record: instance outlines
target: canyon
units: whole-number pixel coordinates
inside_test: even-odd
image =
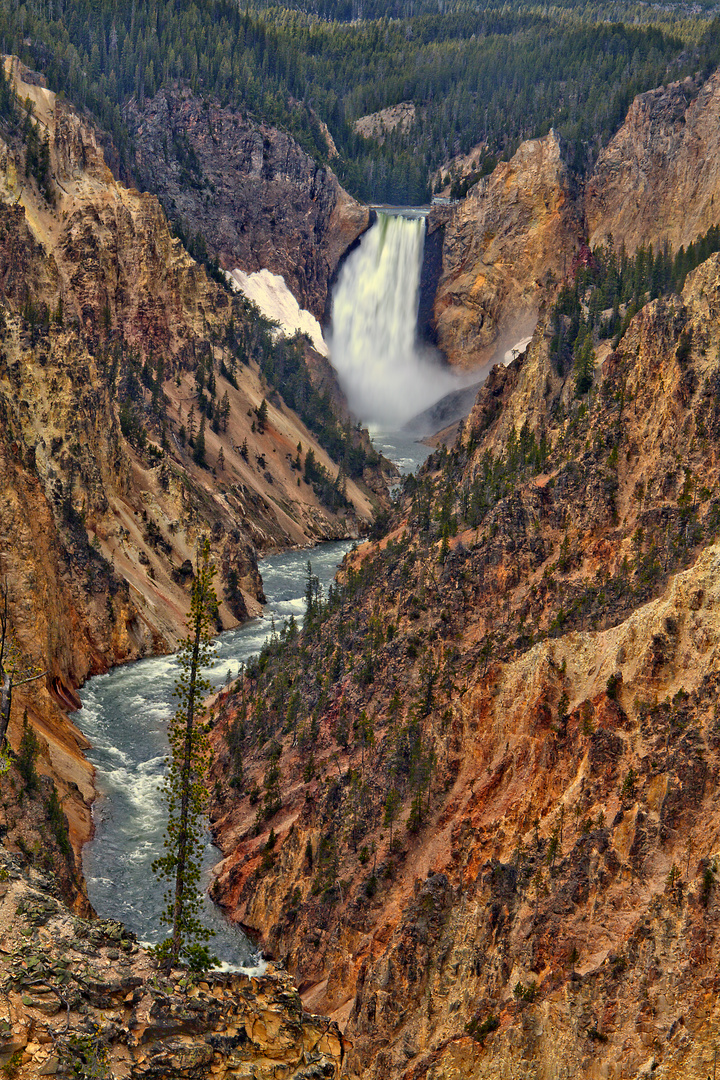
[[[352,1077],[645,1076],[705,1078],[712,1066],[719,1019],[715,1005],[716,939],[713,922],[718,866],[716,687],[717,671],[718,462],[716,453],[720,258],[714,254],[689,276],[681,295],[644,304],[614,341],[599,341],[590,394],[578,395],[575,371],[559,365],[553,353],[552,289],[590,255],[575,194],[532,210],[535,187],[513,191],[515,169],[527,160],[548,161],[548,187],[560,191],[561,158],[553,135],[524,148],[457,208],[433,211],[445,220],[444,257],[464,226],[474,238],[507,191],[507,251],[530,228],[529,251],[545,252],[531,228],[561,229],[545,291],[535,279],[539,324],[523,355],[492,370],[455,442],[435,452],[416,481],[408,482],[384,538],[348,557],[336,593],[316,611],[309,610],[302,642],[267,649],[261,669],[217,703],[213,832],[224,854],[213,888],[215,899],[297,977],[306,1006],[336,1018],[350,1044],[343,1074]],[[465,320],[479,328],[467,297],[479,250],[466,239],[455,264]],[[668,198],[661,218],[654,203],[636,243],[661,242],[673,214]],[[261,802],[272,775],[280,778],[279,811]],[[227,783],[241,762],[245,794]],[[712,106],[714,77],[697,103]],[[628,192],[612,194],[619,213]],[[650,174],[660,192],[663,173]]]
[[[59,780],[76,847],[89,835],[92,778],[82,754],[83,738],[67,714],[80,705],[74,690],[91,674],[151,652],[173,650],[183,632],[197,537],[210,534],[225,596],[218,612],[218,629],[258,612],[263,598],[257,553],[366,529],[383,490],[379,469],[368,466],[366,483],[347,476],[345,509],[329,511],[298,473],[301,449],[332,476],[339,470],[313,434],[268,385],[251,355],[258,331],[252,311],[214,283],[172,235],[157,199],[114,180],[93,129],[68,105],[12,60],[6,63],[19,100],[30,102],[38,129],[47,134],[52,188],[50,199],[25,175],[18,136],[0,146],[4,320],[2,330],[2,575],[8,594],[13,640],[26,670],[45,676],[17,689],[9,738],[17,746],[24,709],[44,739],[44,768]],[[207,360],[208,373],[219,365],[215,423],[207,425],[204,468],[183,439],[186,427],[202,425],[195,372]],[[377,459],[362,433],[351,432],[347,437]],[[323,380],[323,358],[309,358],[310,370]],[[261,432],[257,414],[266,397],[267,420]],[[227,404],[220,423],[216,420],[221,399]]]
[[[432,208],[427,225],[429,331],[453,367],[484,368],[522,338],[532,338],[520,356],[492,368],[467,418],[389,502],[390,471],[350,416],[329,364],[302,339],[285,345],[212,270],[281,273],[301,305],[321,319],[345,256],[370,224],[370,214],[285,134],[179,86],[127,107],[135,145],[133,176],[112,174],[99,132],[39,77],[9,58],[5,68],[49,150],[49,186],[27,173],[19,120],[0,144],[0,410],[0,545],[18,673],[39,677],[16,689],[9,738],[18,752],[25,714],[40,740],[38,796],[22,780],[15,757],[0,780],[5,849],[0,862],[0,1056],[27,1078],[94,1066],[87,1038],[112,1075],[464,1080],[494,1077],[706,1078],[718,1036],[716,908],[720,859],[718,673],[720,255],[713,254],[688,276],[681,293],[628,307],[619,333],[598,338],[587,388],[556,348],[573,317],[556,304],[579,270],[592,272],[594,245],[686,245],[720,220],[716,195],[718,74],[641,94],[581,185],[555,132],[524,143],[455,205]],[[322,599],[310,590],[302,634],[284,628],[212,706],[212,832],[221,853],[211,895],[271,958],[268,974],[160,975],[151,955],[117,924],[92,919],[75,855],[91,831],[92,774],[72,715],[81,683],[112,665],[175,648],[185,626],[196,541],[208,534],[219,573],[218,632],[259,612],[263,597],[258,555],[341,536],[359,538],[372,528],[372,539],[347,556],[335,588]],[[301,369],[325,397],[343,452],[338,461],[282,397]],[[309,453],[339,491],[342,465],[355,452],[363,464],[342,476],[343,501],[328,507],[306,470]],[[191,256],[168,222],[188,240],[201,236],[207,268]],[[54,783],[68,830],[46,809]],[[280,388],[270,381],[271,359],[287,378]]]

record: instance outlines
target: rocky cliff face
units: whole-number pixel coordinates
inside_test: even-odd
[[[571,275],[577,254],[610,241],[632,253],[640,246],[652,244],[656,251],[667,243],[674,252],[691,243],[720,222],[720,124],[720,72],[715,72],[702,86],[690,79],[637,96],[620,130],[603,151],[583,190],[570,182],[555,135],[524,143],[510,163],[500,163],[492,174],[475,185],[458,205],[431,210],[428,229],[430,237],[443,233],[441,273],[428,326],[451,363],[474,368],[502,358],[504,351],[533,331],[544,298]]]
[[[628,251],[652,243],[656,250],[667,241],[674,250],[686,246],[720,221],[720,72],[716,72],[700,88],[690,79],[640,95],[634,101],[623,125],[599,158],[594,173],[587,186],[585,208],[590,246],[605,242],[612,236],[617,247],[624,243]]]
[[[494,172],[472,188],[467,198],[456,207],[444,229],[442,270],[434,302],[434,321],[438,345],[451,363],[464,367],[482,367],[533,331],[547,283],[564,279],[582,239],[582,224],[570,187],[570,181],[557,137],[552,133],[544,138],[522,144],[510,162],[498,164]]]
[[[25,169],[26,148],[20,122],[4,127],[0,141],[0,377],[3,581],[7,581],[13,639],[25,671],[43,676],[16,691],[9,737],[16,747],[24,708],[45,739],[44,764],[60,781],[76,845],[89,834],[86,800],[92,794],[90,770],[82,756],[83,738],[64,714],[80,705],[75,693],[86,677],[115,663],[174,647],[183,631],[197,538],[208,534],[218,567],[219,629],[258,611],[262,593],[256,553],[358,532],[372,516],[375,496],[361,483],[347,481],[348,505],[338,513],[328,511],[298,474],[298,444],[334,476],[338,470],[302,422],[266,384],[251,356],[257,328],[247,308],[213,283],[170,232],[158,200],[114,181],[94,134],[68,104],[8,60],[20,100],[30,99],[40,138],[48,136],[50,189],[43,191]],[[203,411],[204,464],[187,440],[199,435]],[[262,399],[269,398],[266,423],[255,423]],[[212,392],[200,406],[199,378]]]
[[[480,1078],[519,1074],[618,1077],[650,1075],[705,1080],[717,1029],[714,916],[718,900],[717,787],[720,764],[716,717],[720,484],[717,461],[720,256],[713,256],[689,278],[682,298],[648,304],[632,321],[616,350],[604,347],[590,398],[576,399],[573,378],[558,374],[549,359],[549,337],[540,326],[525,357],[492,373],[453,451],[436,453],[423,477],[406,489],[405,511],[384,541],[348,562],[343,587],[301,640],[268,657],[266,672],[218,707],[215,830],[224,854],[214,892],[232,916],[256,929],[269,949],[295,971],[306,1001],[338,1018],[352,1044],[344,1074],[360,1078]]]
[[[189,235],[200,233],[224,269],[238,268],[250,273],[263,268],[282,275],[301,305],[322,320],[325,311],[330,283],[343,253],[369,225],[369,211],[345,193],[330,168],[318,166],[290,137],[264,124],[255,123],[234,108],[205,103],[187,90],[161,91],[140,110],[131,104],[127,117],[137,146],[134,169],[142,184],[158,196],[170,218],[180,222]]]

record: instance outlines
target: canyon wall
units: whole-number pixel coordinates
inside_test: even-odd
[[[444,227],[442,270],[435,295],[434,316],[437,344],[451,363],[463,367],[482,367],[534,330],[544,293],[549,283],[561,281],[569,271],[582,239],[582,225],[558,138],[552,133],[544,138],[523,143],[509,162],[501,162],[491,175],[479,181],[453,212]]]
[[[585,208],[590,247],[607,242],[611,235],[618,249],[622,243],[630,253],[641,245],[653,244],[656,250],[667,242],[675,251],[695,240],[720,221],[720,72],[716,72],[700,87],[690,79],[651,91],[636,97],[621,128],[601,154],[586,189]]]
[[[25,708],[44,740],[43,768],[60,779],[76,845],[89,834],[90,770],[82,755],[83,738],[65,714],[80,705],[75,691],[89,675],[149,653],[173,649],[184,631],[197,539],[209,535],[218,571],[218,630],[259,611],[263,596],[256,555],[287,546],[360,533],[374,517],[378,496],[359,478],[346,480],[347,502],[330,512],[302,473],[302,461],[309,451],[331,479],[339,469],[306,426],[267,383],[251,358],[259,330],[249,307],[213,282],[171,233],[157,198],[117,183],[107,166],[94,130],[70,107],[10,58],[5,62],[21,102],[30,101],[37,143],[47,140],[47,172],[41,183],[26,164],[28,138],[21,113],[3,127],[0,149],[0,295],[2,302],[0,380],[2,500],[2,577],[8,592],[17,674],[41,676],[16,690],[9,738],[16,747]],[[367,469],[368,481],[383,499],[381,472]],[[202,426],[204,454],[192,445]],[[258,419],[264,399],[267,419]]]
[[[282,275],[299,303],[320,319],[324,316],[330,282],[345,251],[369,225],[369,211],[345,193],[330,167],[317,165],[292,138],[265,124],[256,123],[236,108],[204,102],[187,89],[162,90],[140,110],[133,102],[126,112],[135,143],[134,171],[143,185],[157,195],[170,218],[179,222],[191,237],[200,232],[210,251],[227,271],[237,268],[250,272],[265,268]]]
[[[442,270],[434,297],[432,317],[423,321],[452,365],[478,367],[503,359],[504,352],[533,331],[545,297],[574,275],[578,259],[587,263],[590,249],[611,242],[632,254],[639,246],[652,244],[656,251],[667,243],[675,253],[720,223],[720,71],[704,82],[689,79],[636,96],[622,126],[601,154],[584,186],[569,177],[561,146],[554,134],[522,144],[510,162],[499,162],[493,173],[479,181],[457,205],[432,208],[429,219],[429,235],[442,234]]]
[[[720,492],[718,395],[720,256],[713,256],[689,277],[682,297],[651,302],[635,316],[616,349],[604,348],[589,399],[576,399],[573,374],[560,374],[550,360],[550,326],[541,323],[525,356],[492,374],[453,449],[437,451],[406,497],[386,539],[348,559],[341,588],[327,609],[313,617],[301,650],[290,644],[237,694],[224,695],[217,710],[214,831],[224,854],[213,892],[230,916],[259,933],[264,946],[294,971],[307,1005],[336,1017],[351,1044],[343,1075],[361,1078],[478,1078],[519,1075],[706,1078],[720,1024],[715,987],[720,822],[716,807],[720,761],[716,719]],[[279,801],[266,798],[277,774]]]

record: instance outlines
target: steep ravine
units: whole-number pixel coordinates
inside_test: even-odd
[[[30,100],[40,138],[47,132],[49,159],[48,190],[25,172],[26,143],[20,111],[0,129],[0,298],[2,302],[0,380],[2,501],[2,574],[8,588],[12,634],[25,671],[44,676],[16,691],[10,729],[11,744],[17,747],[24,708],[43,739],[42,769],[58,780],[76,847],[88,834],[91,772],[82,755],[83,739],[66,714],[78,704],[75,692],[87,676],[119,662],[174,648],[183,630],[198,536],[209,535],[218,566],[219,630],[258,611],[262,593],[256,553],[362,532],[384,498],[381,471],[368,465],[364,476],[346,480],[347,503],[329,511],[302,471],[309,452],[332,479],[340,470],[297,416],[268,385],[252,357],[261,333],[249,307],[217,286],[172,235],[157,199],[117,183],[107,167],[94,130],[68,105],[12,60],[6,61],[20,101]],[[204,464],[188,440],[198,436],[203,408]],[[347,429],[351,446],[368,446],[366,435]],[[267,399],[265,421],[258,418],[263,399]]]
[[[387,539],[349,559],[342,588],[302,640],[271,651],[240,694],[222,699],[214,732],[219,790],[214,811],[216,838],[225,853],[214,892],[231,917],[256,929],[272,955],[285,959],[309,1005],[336,1017],[351,1043],[343,1074],[360,1078],[466,1078],[523,1075],[706,1078],[720,1021],[716,1006],[716,911],[720,842],[717,802],[718,568],[718,421],[720,256],[713,256],[689,277],[682,298],[654,301],[635,316],[615,351],[603,349],[591,397],[577,400],[573,373],[559,374],[549,359],[550,332],[541,325],[525,357],[492,375],[453,450],[435,454],[420,482],[407,486],[405,508]],[[279,773],[279,811],[273,805],[273,768]]]

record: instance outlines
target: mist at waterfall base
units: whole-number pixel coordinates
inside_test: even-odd
[[[400,429],[446,395],[476,380],[458,374],[445,363],[439,353],[417,339],[417,319],[425,230],[425,214],[379,212],[375,222],[342,266],[333,294],[332,323],[329,335],[330,357],[351,410],[362,422],[385,431]]]
[[[167,751],[167,721],[177,705],[172,693],[179,671],[175,656],[147,658],[90,679],[81,692],[83,708],[75,719],[93,746],[86,754],[95,767],[99,796],[93,808],[95,836],[83,849],[83,864],[90,900],[100,917],[120,920],[143,941],[155,943],[164,939],[169,931],[159,921],[165,907],[163,886],[152,871],[152,862],[161,854],[167,813],[160,788]],[[268,603],[263,616],[219,636],[214,643],[214,666],[205,673],[216,688],[237,676],[241,664],[259,651],[275,620],[277,627],[292,615],[302,623],[308,558],[325,591],[333,579],[337,566],[353,543],[346,541],[323,544],[311,551],[293,551],[264,559],[260,565]],[[229,923],[206,895],[211,868],[223,857],[207,837],[203,863],[203,922],[216,932],[209,944],[211,952],[228,966],[245,966],[260,963],[256,950],[241,931]]]

